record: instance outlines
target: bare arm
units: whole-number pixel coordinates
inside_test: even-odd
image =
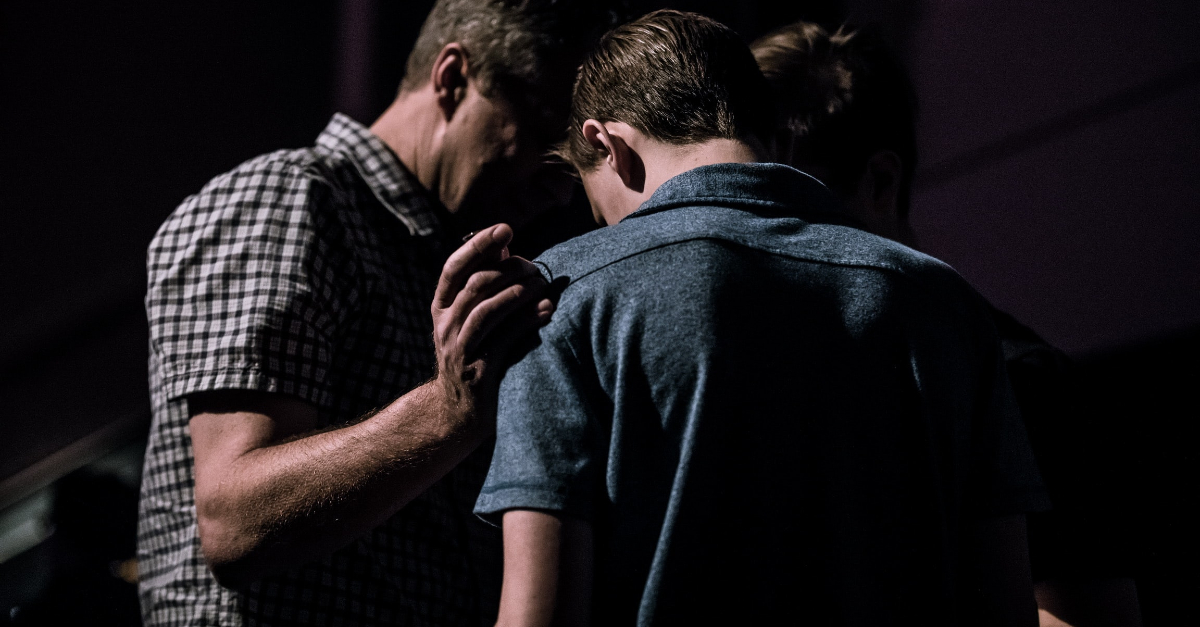
[[[472,451],[488,432],[478,421],[469,421],[444,400],[436,380],[414,390],[372,417],[353,426],[287,440],[295,435],[312,431],[316,423],[316,408],[290,397],[251,392],[219,392],[191,397],[195,413],[190,423],[196,462],[195,478],[197,511],[202,549],[213,572],[221,583],[239,588],[271,571],[295,566],[331,552],[380,523],[435,482]]]
[[[589,624],[593,558],[592,532],[590,524],[576,519],[558,517],[546,512],[530,510],[511,510],[503,515],[504,571],[498,627],[585,626]]]
[[[1037,627],[1038,619],[1029,562],[1025,515],[1013,515],[976,521],[968,531],[967,560],[964,574],[968,579],[968,591],[966,624],[1001,627]]]
[[[504,225],[481,232],[446,262],[432,308],[439,375],[358,424],[315,434],[317,408],[292,397],[245,391],[212,392],[189,397],[190,429],[195,456],[195,495],[202,551],[221,583],[238,587],[269,573],[319,558],[375,527],[433,484],[462,460],[494,429],[494,397],[499,373],[488,365],[501,358],[513,338],[547,319],[553,306],[541,296],[540,277],[529,263],[516,258],[504,260],[511,231]]]

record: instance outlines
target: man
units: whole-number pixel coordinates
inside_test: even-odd
[[[496,363],[506,355],[506,339],[545,320],[551,308],[532,265],[505,252],[513,232],[500,221],[517,223],[570,188],[543,157],[564,122],[573,68],[606,16],[596,4],[541,0],[442,0],[433,8],[415,44],[397,100],[369,129],[337,114],[311,148],[264,154],[213,180],[170,215],[149,248],[147,309],[151,332],[151,384],[154,418],[145,465],[139,524],[140,591],[146,625],[478,625],[493,620],[498,596],[499,540],[470,514],[488,455],[470,457],[493,430]],[[446,257],[473,230],[479,230],[464,248]]]
[[[846,212],[862,229],[915,247],[915,237],[909,223],[910,192],[916,166],[915,94],[902,67],[875,33],[844,28],[832,33],[814,23],[796,22],[753,42],[750,48],[778,96],[785,122],[776,142],[779,160],[816,176],[838,195]],[[1030,517],[1031,562],[1042,625],[1141,625],[1135,587],[1127,566],[1114,556],[1099,521],[1106,515],[1104,504],[1088,503],[1081,490],[1092,478],[1068,430],[1075,410],[1070,398],[1071,366],[1069,358],[1004,312],[991,309],[1000,338],[1008,373],[1056,510]]]
[[[574,89],[570,130],[560,152],[579,172],[598,221],[612,225],[553,248],[534,263],[563,287],[553,319],[538,332],[537,343],[507,372],[501,386],[495,455],[475,511],[504,525],[505,568],[499,625],[545,625],[551,622],[655,625],[792,623],[854,625],[1032,624],[1036,617],[1026,558],[1023,513],[1043,507],[1044,497],[1011,396],[985,304],[950,268],[907,248],[840,223],[836,198],[816,180],[787,166],[759,163],[773,120],[767,88],[748,50],[731,30],[695,14],[660,11],[613,30],[583,64]]]

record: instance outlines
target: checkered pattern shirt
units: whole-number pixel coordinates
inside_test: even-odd
[[[341,425],[386,404],[432,376],[434,368],[430,306],[440,267],[452,247],[439,216],[444,212],[379,139],[347,117],[336,115],[311,148],[276,152],[258,157],[211,181],[169,216],[149,247],[147,308],[150,330],[150,386],[154,416],[144,468],[138,536],[141,602],[146,625],[481,625],[494,620],[499,588],[499,539],[496,532],[470,514],[487,466],[488,446],[376,529],[321,560],[260,581],[241,593],[218,585],[206,567],[199,544],[193,492],[193,455],[188,429],[187,395],[208,390],[243,389],[294,395],[318,407],[321,427]]]

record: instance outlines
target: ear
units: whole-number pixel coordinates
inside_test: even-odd
[[[645,185],[645,168],[641,157],[633,150],[619,133],[613,132],[600,121],[594,119],[590,119],[584,122],[581,131],[586,142],[601,155],[602,162],[600,166],[609,168],[618,175],[625,186],[637,193],[642,193]]]
[[[438,103],[446,119],[451,118],[465,96],[468,79],[468,61],[464,50],[460,43],[452,42],[445,45],[436,57],[431,70],[430,82]]]
[[[878,217],[894,221],[899,218],[899,198],[902,186],[903,166],[901,159],[893,150],[881,150],[874,153],[868,160],[864,174],[864,180],[860,182],[866,189],[860,188],[866,195],[870,211]]]

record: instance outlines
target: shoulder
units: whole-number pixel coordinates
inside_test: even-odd
[[[150,246],[151,252],[163,246],[172,246],[182,237],[190,238],[208,234],[272,236],[282,230],[293,231],[312,223],[315,215],[337,204],[341,184],[338,172],[346,166],[338,163],[336,157],[311,148],[274,151],[254,158],[210,180],[196,193],[186,198],[168,217],[160,227]]]
[[[798,239],[794,254],[799,258],[809,260],[831,272],[869,273],[888,283],[892,288],[906,290],[925,300],[929,306],[948,306],[957,312],[968,312],[973,319],[988,319],[990,308],[985,299],[953,267],[941,260],[896,242],[853,227],[828,224],[811,224]]]
[[[340,272],[351,272],[337,252],[343,250],[344,195],[338,190],[336,157],[312,148],[276,151],[255,157],[210,180],[196,193],[185,199],[161,225],[147,249],[147,266],[152,295],[156,286],[218,284],[231,277],[274,276],[278,278],[304,275],[311,269],[337,265]],[[214,276],[224,277],[217,281],[209,281]]]
[[[176,212],[199,212],[225,207],[233,207],[284,201],[300,201],[312,195],[315,190],[331,187],[336,179],[337,164],[331,157],[312,148],[274,151],[255,157],[212,179],[195,194],[187,198]]]
[[[582,235],[552,248],[535,260],[549,279],[569,280],[572,284],[606,268],[627,263],[653,251],[668,247],[689,246],[701,249],[711,246],[739,246],[808,263],[817,272],[869,271],[948,289],[974,291],[947,263],[903,245],[849,226],[805,221],[795,217],[764,215],[727,207],[695,206],[646,215]],[[672,268],[657,268],[668,272]]]
[[[1031,328],[1019,321],[1011,315],[997,308],[989,303],[988,307],[1003,349],[1004,357],[1010,368],[1021,367],[1034,371],[1038,371],[1051,375],[1061,375],[1073,370],[1073,362],[1064,352],[1048,343]]]

